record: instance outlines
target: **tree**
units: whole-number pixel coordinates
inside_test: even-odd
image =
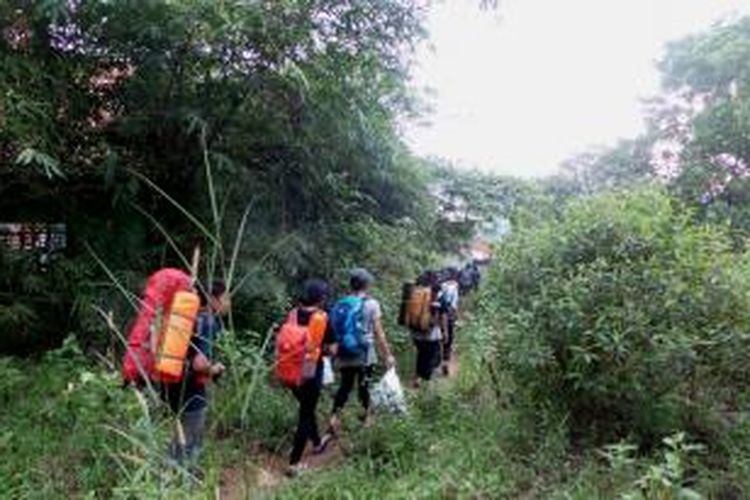
[[[750,17],[735,22],[719,24],[708,31],[670,44],[660,67],[663,74],[665,94],[653,103],[652,124],[659,142],[670,145],[676,166],[670,180],[674,190],[681,198],[700,208],[701,217],[712,220],[728,221],[737,235],[747,234],[750,227],[750,189],[748,163],[750,159],[750,122],[748,113],[750,98]]]
[[[121,2],[52,0],[37,2],[11,0],[0,5],[0,96],[0,193],[0,210],[9,216],[66,221],[72,236],[66,257],[80,260],[80,268],[91,268],[89,245],[116,270],[144,272],[175,258],[161,231],[142,212],[150,214],[184,248],[205,237],[150,184],[155,184],[203,220],[212,220],[215,211],[208,193],[207,166],[219,200],[226,234],[238,225],[246,206],[252,205],[247,242],[240,250],[241,273],[248,272],[265,255],[266,271],[285,284],[314,271],[328,273],[335,264],[362,256],[362,247],[346,245],[353,224],[365,221],[380,228],[399,227],[408,218],[422,228],[431,207],[424,180],[398,134],[396,120],[415,111],[414,98],[406,84],[413,48],[424,34],[422,23],[426,7],[416,0],[267,0],[255,2],[202,0]],[[338,260],[328,258],[330,247],[341,244]],[[262,286],[248,284],[246,293],[265,293]],[[292,236],[291,243],[278,247],[273,243]]]

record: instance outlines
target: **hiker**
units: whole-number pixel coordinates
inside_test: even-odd
[[[378,359],[378,350],[384,359],[386,368],[395,367],[396,362],[389,345],[381,321],[382,313],[380,302],[369,296],[368,292],[374,280],[372,274],[364,268],[355,268],[350,273],[350,293],[338,301],[331,312],[331,320],[336,342],[336,359],[341,375],[341,383],[334,400],[333,412],[330,422],[330,432],[335,435],[340,427],[340,414],[357,382],[359,400],[364,410],[363,421],[368,424],[370,415],[370,385]]]
[[[280,330],[278,335],[277,346],[284,342],[295,345],[294,336],[301,335],[301,347],[303,352],[298,354],[299,359],[294,359],[293,347],[285,351],[283,347],[277,347],[277,375],[291,390],[299,404],[299,415],[287,472],[287,476],[294,477],[308,467],[302,461],[302,456],[309,440],[312,444],[315,455],[324,452],[331,438],[327,432],[322,438],[318,430],[316,411],[321,391],[324,365],[323,356],[329,352],[329,348],[333,342],[333,335],[327,315],[323,308],[328,298],[329,288],[326,282],[318,279],[313,279],[305,282],[298,306],[290,312],[287,322]],[[305,330],[295,331],[299,326]]]
[[[230,305],[225,283],[215,280],[207,290],[200,293],[201,303],[201,310],[197,317],[194,334],[187,355],[182,380],[174,383],[163,383],[161,387],[162,395],[175,416],[179,418],[179,425],[171,444],[169,452],[170,458],[182,465],[187,464],[194,466],[197,462],[201,450],[208,403],[208,383],[221,377],[225,370],[224,364],[214,362],[213,346],[223,330],[221,318],[228,312]]]
[[[472,286],[474,289],[478,289],[481,281],[481,273],[477,264],[473,259],[470,264],[470,268],[472,277]]]
[[[455,328],[458,315],[459,295],[459,283],[458,285],[459,272],[457,268],[449,268],[446,272],[446,279],[440,286],[438,297],[443,337],[442,338],[442,369],[443,375],[448,376],[450,371],[449,366],[452,353],[455,336]]]
[[[428,296],[429,318],[425,325],[421,326],[419,321],[410,322],[409,327],[411,331],[417,354],[415,368],[415,376],[413,382],[413,387],[418,388],[425,382],[430,381],[435,368],[440,365],[441,355],[441,343],[442,335],[440,303],[437,298],[440,290],[435,273],[427,272],[420,275],[416,282],[416,287],[430,290]],[[410,300],[419,300],[419,293],[414,293]]]
[[[471,263],[467,263],[460,272],[458,280],[459,284],[459,291],[461,295],[466,295],[474,289],[478,283],[475,281],[475,277],[474,270]]]

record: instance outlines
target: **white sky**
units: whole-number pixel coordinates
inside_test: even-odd
[[[707,28],[719,18],[750,12],[750,0],[501,0],[498,12],[479,10],[477,0],[447,0],[435,6],[429,21],[430,45],[420,50],[414,85],[431,88],[435,94],[428,99],[434,111],[429,117],[430,126],[408,126],[407,140],[417,154],[439,156],[465,164],[508,174],[532,176],[553,172],[561,161],[592,146],[613,144],[620,138],[635,137],[643,128],[641,98],[656,94],[660,79],[655,64],[666,42]]]

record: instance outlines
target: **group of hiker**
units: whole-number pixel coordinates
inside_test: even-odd
[[[365,425],[371,418],[371,387],[377,366],[381,365],[387,370],[395,369],[396,361],[384,330],[381,304],[369,294],[374,278],[364,267],[349,271],[349,290],[336,301],[331,301],[331,289],[325,280],[311,279],[305,282],[298,301],[275,332],[274,378],[291,392],[298,402],[298,420],[289,460],[289,475],[295,475],[307,467],[301,459],[309,442],[314,453],[321,454],[340,431],[342,412],[355,388],[362,410],[360,417]],[[224,283],[218,280],[198,287],[193,277],[178,269],[162,269],[149,278],[141,302],[141,309],[128,337],[128,347],[122,367],[125,383],[148,383],[158,388],[159,394],[177,418],[177,428],[169,449],[169,456],[176,464],[196,465],[201,448],[208,404],[208,385],[223,375],[226,367],[214,358],[214,345],[222,330],[222,317],[229,309],[229,293]],[[468,264],[463,270],[453,267],[438,271],[425,271],[414,282],[406,286],[398,321],[411,330],[417,353],[414,387],[420,387],[440,366],[444,375],[449,375],[460,295],[478,286],[478,271]],[[335,365],[340,377],[325,430],[321,434],[317,420],[317,409],[326,373],[330,376]]]
[[[455,327],[458,315],[461,272],[456,268],[451,267],[440,271],[425,271],[415,281],[404,285],[401,309],[399,316],[399,323],[411,331],[417,353],[415,375],[413,383],[414,387],[419,387],[422,383],[431,379],[436,367],[441,366],[443,375],[449,376],[451,357],[455,336]]]
[[[330,297],[330,288],[323,280],[310,280],[305,283],[299,303],[289,314],[286,321],[277,331],[275,368],[276,378],[284,385],[289,387],[299,403],[299,416],[289,463],[289,475],[295,475],[306,466],[300,461],[308,441],[313,445],[313,453],[322,453],[328,444],[339,432],[341,424],[341,414],[356,384],[358,397],[362,408],[361,420],[366,423],[371,417],[370,385],[380,356],[386,368],[394,368],[396,363],[382,324],[382,309],[380,303],[368,294],[375,277],[366,269],[358,268],[350,271],[349,292],[337,301],[327,313],[326,306]],[[334,398],[331,414],[326,432],[321,436],[317,424],[317,406],[323,386],[323,373],[326,359],[335,358],[340,374],[341,381]]]

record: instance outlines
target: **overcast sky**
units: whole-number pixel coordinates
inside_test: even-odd
[[[502,0],[497,13],[478,10],[478,0],[446,0],[435,6],[429,21],[430,45],[420,51],[414,85],[431,88],[435,93],[429,100],[433,108],[429,126],[409,126],[408,141],[417,154],[435,155],[502,173],[529,176],[551,173],[562,160],[591,146],[614,144],[618,138],[635,137],[643,128],[640,98],[656,94],[660,80],[655,65],[666,42],[707,28],[718,19],[750,12],[750,0]]]

